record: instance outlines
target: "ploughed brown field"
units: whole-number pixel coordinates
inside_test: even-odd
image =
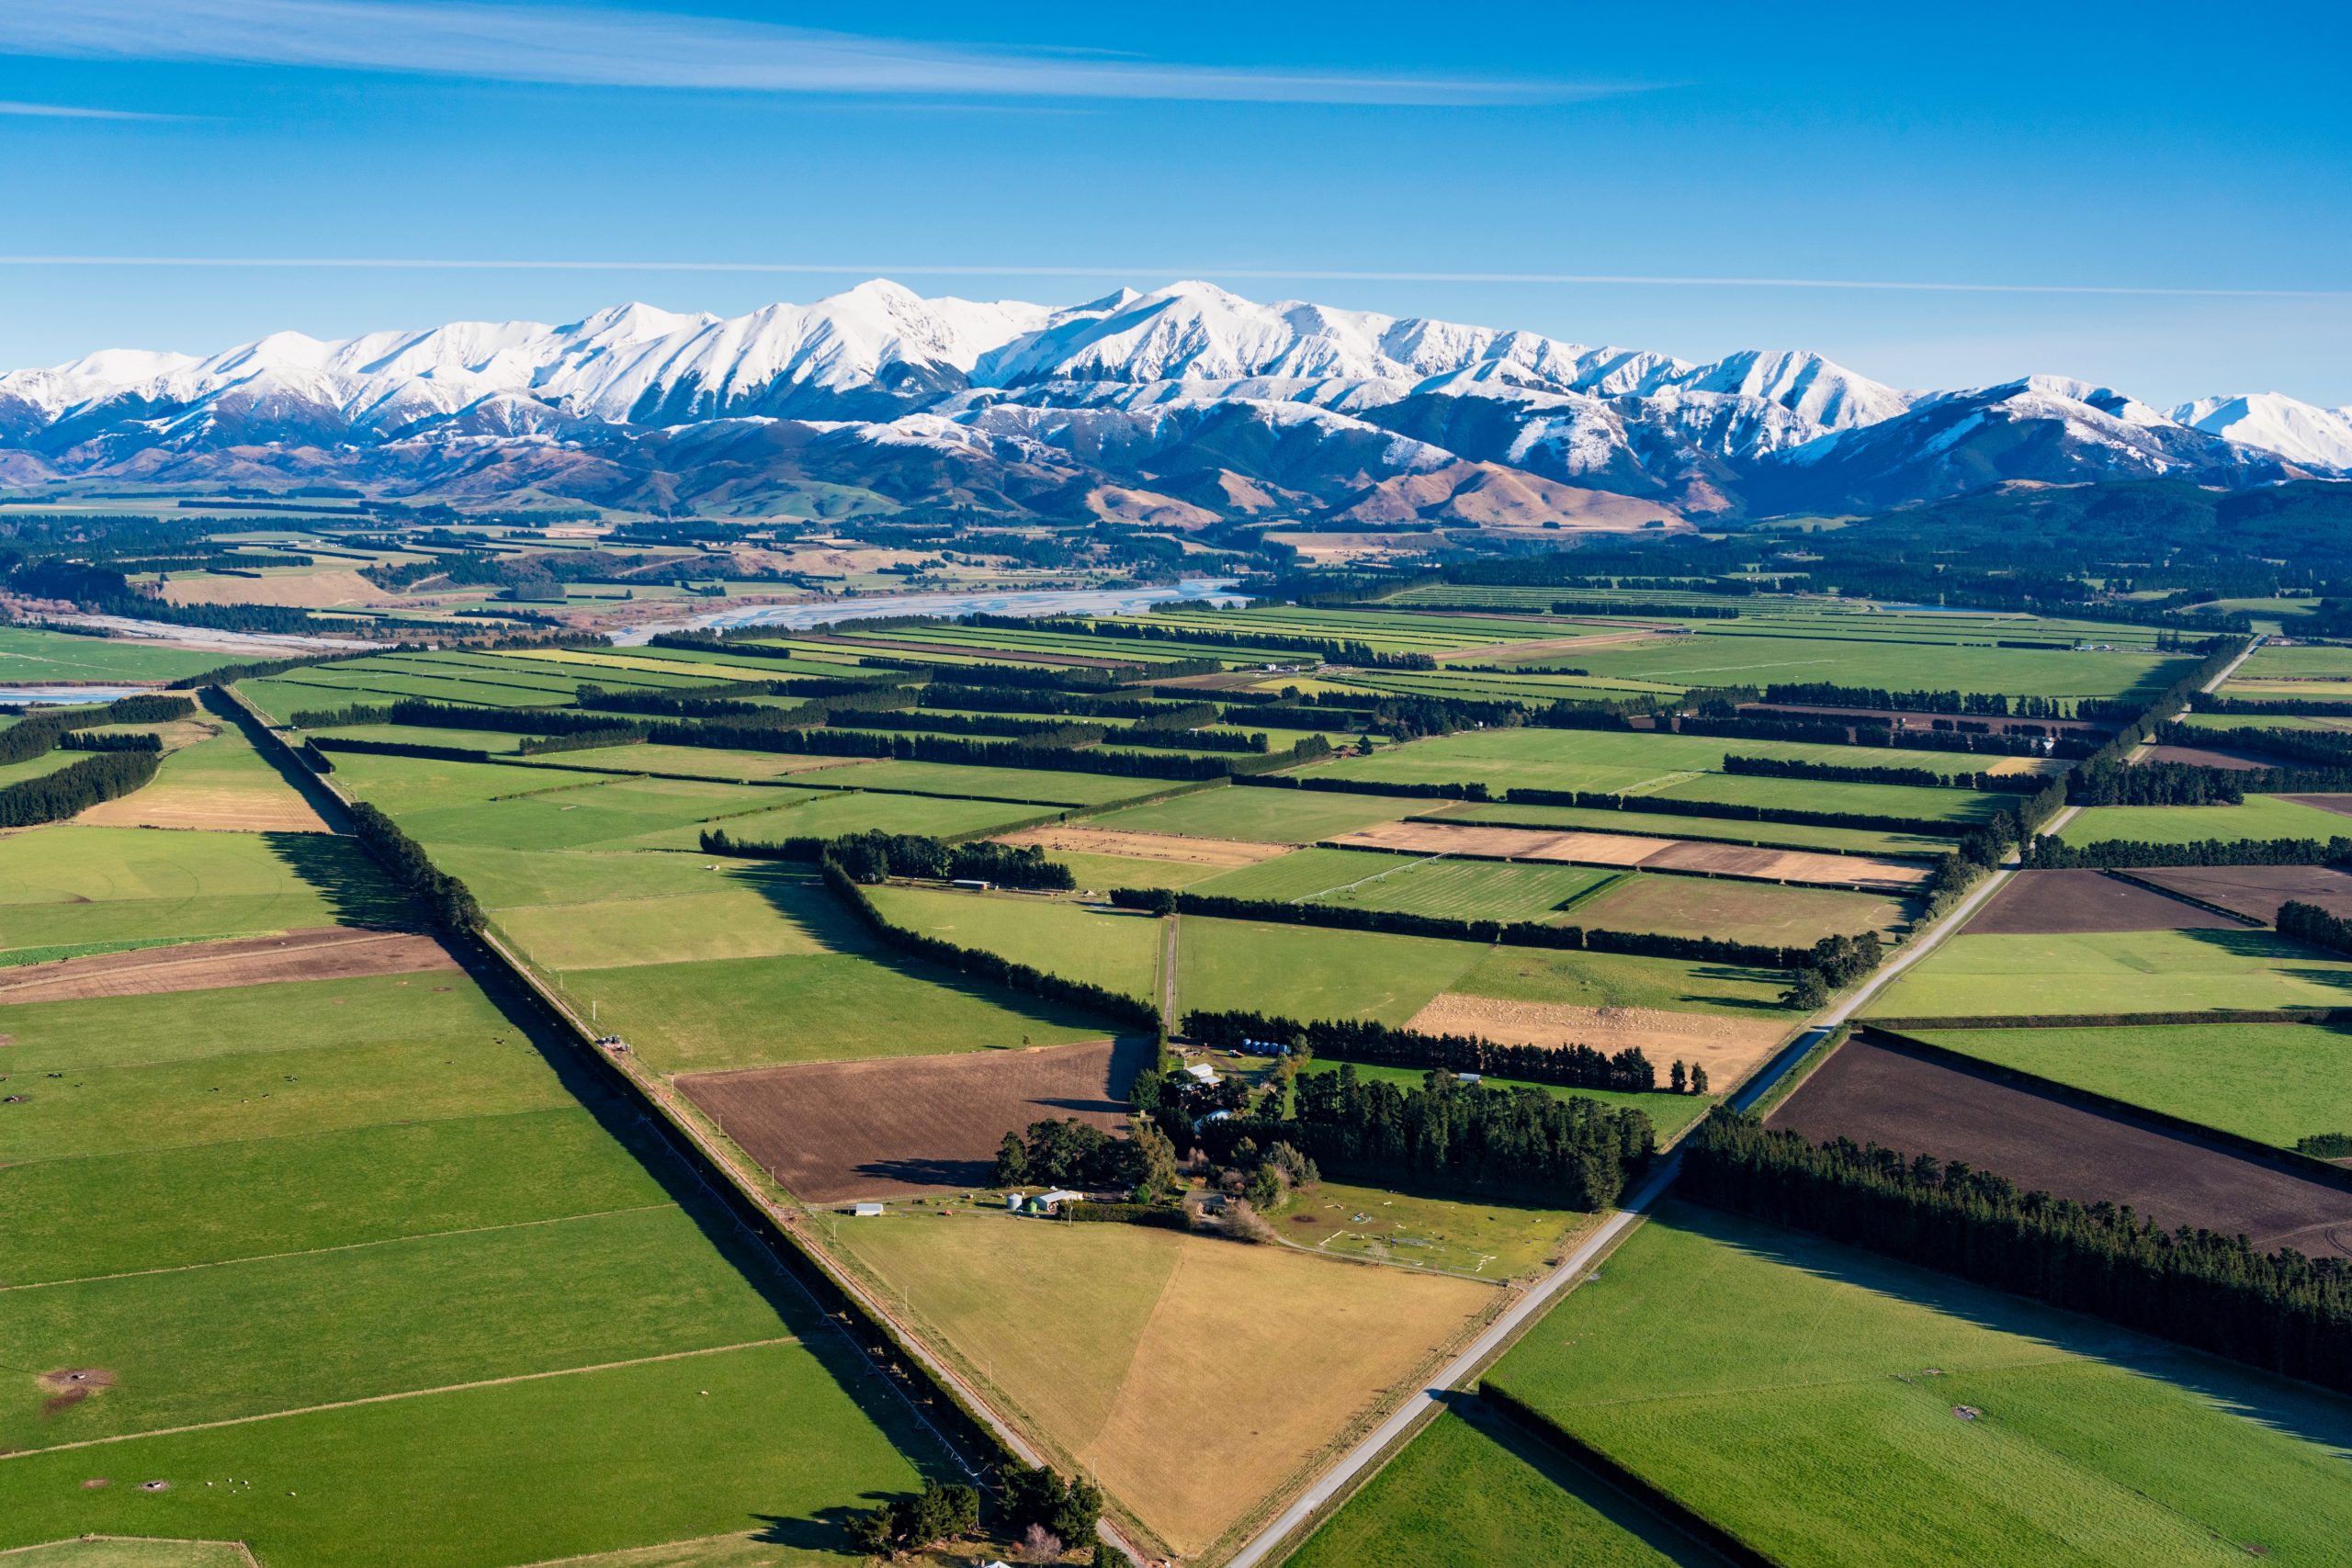
[[[2338,916],[2352,917],[2352,874],[2324,866],[2282,865],[2264,866],[2155,868],[2133,871],[2132,875],[2235,911],[2265,923],[2275,923],[2279,906],[2290,900],[2317,905]]]
[[[2206,929],[2245,929],[2242,922],[2156,890],[2097,870],[2041,870],[2017,872],[1966,925],[1968,934],[2026,934]]]
[[[1044,1120],[1072,1117],[1113,1132],[1125,1125],[1128,1088],[1153,1059],[1150,1041],[1126,1040],[937,1056],[819,1063],[679,1077],[676,1086],[792,1193],[808,1202],[968,1190],[988,1185],[1003,1135]]]
[[[2140,760],[2148,762],[2170,762],[2242,772],[2250,772],[2292,764],[2276,757],[2246,750],[2178,745],[2155,745],[2143,753]]]
[[[2352,795],[2341,794],[2299,794],[2278,796],[2287,801],[2343,816],[2352,817]]]
[[[59,1001],[243,987],[274,983],[453,970],[460,966],[436,939],[424,935],[332,927],[288,931],[278,935],[184,943],[75,958],[0,970],[0,1004]]]
[[[1928,881],[1933,869],[1923,863],[1889,858],[1766,848],[1611,833],[1404,821],[1380,825],[1321,840],[1331,846],[1410,851],[1414,852],[1699,873],[1775,881],[1908,891]]]
[[[1840,1048],[1768,1119],[1771,1128],[1796,1132],[1816,1144],[1838,1136],[1969,1166],[2007,1178],[2024,1190],[2038,1189],[2086,1202],[2112,1201],[2169,1228],[2185,1225],[2245,1236],[2263,1252],[2290,1247],[2309,1256],[2352,1257],[2352,1192],[2125,1118],[2096,1112],[1858,1034]]]

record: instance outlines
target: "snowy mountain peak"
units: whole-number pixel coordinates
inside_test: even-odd
[[[2352,407],[2330,410],[2274,392],[2200,399],[2170,410],[2170,418],[2181,424],[2235,443],[2271,451],[2298,464],[2352,470]]]

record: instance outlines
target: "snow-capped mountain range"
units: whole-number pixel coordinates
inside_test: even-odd
[[[1743,353],[1706,364],[1512,332],[1285,302],[1257,304],[1204,282],[1116,293],[1072,307],[931,299],[877,280],[808,306],[779,304],[730,319],[628,304],[566,325],[467,322],[330,342],[283,333],[209,357],[111,349],[66,365],[0,374],[0,483],[96,474],[154,481],[332,478],[388,491],[489,500],[523,490],[611,502],[748,511],[887,502],[1190,525],[1238,515],[1391,522],[1419,517],[1615,528],[1693,517],[1881,506],[1953,493],[1995,481],[2173,476],[2233,488],[2300,477],[2352,478],[2352,414],[2272,394],[2205,399],[2164,412],[2112,389],[2046,376],[1957,391],[1898,391],[1807,352]]]

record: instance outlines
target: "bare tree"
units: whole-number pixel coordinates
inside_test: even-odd
[[[1034,1564],[1047,1564],[1058,1562],[1065,1553],[1065,1546],[1061,1539],[1041,1524],[1032,1523],[1024,1534],[1019,1551],[1023,1562]]]

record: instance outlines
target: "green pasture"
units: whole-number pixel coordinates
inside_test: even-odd
[[[822,781],[832,787],[906,791],[927,795],[1077,806],[1097,806],[1179,787],[1182,781],[1165,778],[1116,776],[1036,769],[883,760],[859,766],[854,777]]]
[[[1919,1037],[1973,1056],[2278,1146],[2291,1148],[2302,1138],[2323,1133],[2352,1133],[2352,1032],[2336,1025],[2213,1023],[2135,1027],[1922,1031]]]
[[[0,839],[0,947],[43,947],[266,932],[340,924],[401,928],[413,920],[413,910],[354,842],[311,832],[199,833],[62,824]]]
[[[1204,895],[1299,903],[1308,902],[1467,919],[1544,920],[1621,874],[1597,868],[1423,858],[1367,851],[1310,848],[1224,874],[1197,886]]]
[[[1284,1243],[1325,1254],[1505,1280],[1525,1277],[1559,1258],[1572,1234],[1590,1224],[1590,1217],[1575,1212],[1484,1200],[1463,1200],[1394,1189],[1322,1181],[1292,1196],[1264,1216]]]
[[[102,1367],[119,1375],[118,1385],[47,1416],[31,1387],[0,1403],[0,1439],[21,1450],[398,1393],[786,1337],[775,1308],[682,1209],[657,1200],[640,1208],[492,1230],[408,1238],[349,1248],[11,1291],[0,1325],[0,1359],[14,1367]]]
[[[169,1269],[538,1222],[662,1202],[662,1187],[584,1106],[561,1105],[511,1114],[393,1122],[328,1133],[32,1161],[0,1168],[0,1223],[17,1249],[5,1278],[11,1286]]]
[[[83,1067],[23,1086],[24,1100],[0,1110],[0,1160],[35,1159],[314,1133],[393,1121],[514,1112],[548,1107],[568,1099],[537,1049],[510,1031],[503,1043],[488,1038],[463,1044],[438,1040],[312,1047],[277,1042],[264,1048],[139,1066]]]
[[[1577,1568],[1713,1568],[1717,1560],[1632,1507],[1616,1493],[1518,1428],[1493,1418],[1475,1419],[1457,1407],[1422,1429],[1286,1560],[1289,1568],[1359,1568],[1371,1563],[1413,1563],[1421,1568],[1488,1568],[1510,1562],[1573,1564]]]
[[[1166,799],[1089,817],[1085,826],[1114,830],[1227,839],[1251,842],[1300,844],[1401,818],[1423,804],[1402,799],[1291,789],[1230,785],[1207,788]]]
[[[2115,840],[2180,844],[2210,840],[2233,840],[2290,838],[2324,840],[2337,837],[2352,837],[2352,816],[2312,807],[2279,795],[2248,795],[2241,804],[2196,807],[2086,807],[2057,831],[2057,837],[2069,844],[2083,845]]]
[[[879,886],[868,895],[888,919],[957,945],[991,951],[1013,962],[1071,979],[1089,981],[1139,998],[1153,999],[1159,992],[1163,923],[1151,916],[1014,893],[988,894],[905,886]]]
[[[165,647],[136,639],[90,637],[17,626],[0,626],[0,684],[122,683],[164,682],[210,671],[239,657],[220,652]]]
[[[2301,678],[2352,681],[2352,646],[2331,645],[2279,646],[2267,644],[2256,649],[2233,673],[2235,679],[2252,681]]]
[[[1764,945],[1808,946],[1824,936],[1877,931],[1890,935],[1908,923],[1909,908],[1905,900],[1876,894],[1737,880],[1635,873],[1620,880],[1575,909],[1573,921],[1590,928],[1708,938]]]
[[[74,762],[85,760],[90,754],[60,748],[17,762],[0,764],[0,787],[33,779],[45,777]]]
[[[114,1443],[102,1449],[25,1456],[0,1466],[0,1544],[27,1544],[96,1531],[245,1540],[271,1568],[341,1568],[361,1540],[371,1556],[409,1568],[490,1568],[759,1527],[764,1520],[820,1546],[839,1542],[834,1508],[915,1490],[921,1477],[893,1442],[922,1443],[893,1407],[877,1405],[887,1428],[842,1390],[844,1368],[797,1345],[781,1344],[605,1369]],[[141,1493],[138,1481],[170,1479],[168,1492]],[[103,1491],[83,1487],[92,1475],[114,1478]]]
[[[891,955],[842,953],[786,958],[720,960],[572,972],[557,977],[565,995],[583,1014],[594,1005],[601,1025],[621,1034],[643,1061],[662,1073],[681,1073],[810,1061],[925,1055],[1100,1039],[1114,1031],[1103,1020],[965,980],[960,976]]]
[[[731,816],[714,825],[749,842],[768,842],[794,837],[831,838],[874,830],[965,839],[1057,818],[1063,809],[1056,806],[849,790],[823,790],[778,785],[766,787],[761,797],[777,802],[766,809]],[[699,846],[699,829],[689,826],[641,836],[642,847],[693,851]]]
[[[1768,685],[1773,682],[1831,682],[1909,689],[1957,690],[2067,697],[2153,695],[2189,669],[2191,659],[2136,650],[2083,652],[1890,640],[1903,628],[1867,640],[1771,634],[1734,625],[1727,628],[1710,624],[1693,635],[1546,656],[1553,662],[1571,662],[1596,676],[1616,676],[1702,686]],[[2028,634],[2005,630],[1984,633],[1984,640]]]
[[[1245,1010],[1304,1020],[1369,1019],[1399,1026],[1493,951],[1477,944],[1428,938],[1184,916],[1178,922],[1178,1010]]]
[[[1727,752],[1841,765],[1919,767],[1945,776],[1976,771],[1984,760],[1961,754],[1763,740],[1735,740],[1642,731],[1623,732],[1523,728],[1455,732],[1339,761],[1317,772],[1319,776],[1405,784],[1484,783],[1498,795],[1509,788],[1670,795],[1686,775],[1708,773],[1713,798],[1748,800],[1753,787],[1793,784],[1826,809],[1882,810],[1891,807],[1833,803],[1875,793],[1886,786],[1779,780],[1719,773]],[[1905,795],[1933,796],[1942,791],[1906,787]]]
[[[1984,821],[2004,809],[2014,810],[2021,802],[2018,795],[1914,785],[1828,782],[1701,773],[1634,792],[1661,799],[1723,802],[1752,807],[1884,816],[1936,822],[1964,824]],[[1778,824],[1751,823],[1752,830],[1770,833]]]
[[[313,980],[90,999],[17,1003],[0,1008],[0,1024],[13,1038],[6,1066],[27,1073],[129,1067],[276,1051],[432,1043],[458,1049],[516,1031],[485,995],[461,974],[445,971],[410,975]]]
[[[641,850],[600,851],[507,849],[475,845],[435,850],[435,863],[467,885],[485,909],[701,894],[728,885],[716,866],[750,871],[770,870],[769,863],[750,863],[683,853]]]
[[[540,792],[451,807],[413,809],[401,816],[401,827],[436,852],[442,845],[548,850],[661,847],[648,840],[682,835],[691,847],[701,825],[770,809],[773,800],[767,788],[699,781],[645,778],[628,775],[555,774],[531,772],[538,779],[562,778],[586,781],[577,787],[542,787]]]
[[[803,868],[728,863],[717,873],[703,871],[704,884],[695,891],[505,908],[495,913],[495,923],[537,964],[556,970],[597,969],[638,964],[803,955],[866,950],[872,938]]]
[[[2352,963],[2260,929],[2231,929],[2016,935],[1964,934],[1951,939],[1903,974],[1869,1007],[1871,1016],[1955,1017],[2034,1013],[2052,1015],[2256,1010],[2293,1007],[2341,1007],[2352,1000]]]
[[[1789,981],[1782,971],[1713,963],[1590,952],[1495,947],[1451,985],[1448,989],[1501,999],[1589,1008],[1640,1008],[1740,1016],[1769,1023],[1794,1023],[1779,1000]]]
[[[304,732],[332,739],[451,748],[486,752],[495,756],[515,756],[526,733],[522,731],[499,731],[385,724],[359,724]],[[343,754],[329,753],[339,772],[343,766]]]
[[[1485,1378],[1775,1561],[1915,1568],[1960,1562],[2230,1563],[2258,1554],[2290,1564],[2337,1562],[2352,1514],[2343,1467],[2352,1455],[2352,1405],[2075,1317],[1790,1232],[1670,1202],[1620,1247],[1599,1275],[1565,1298]]]
[[[2249,729],[2329,730],[2341,731],[2352,728],[2352,716],[2279,713],[2230,714],[2193,713],[2183,716],[2180,721],[2191,728],[2225,732]]]
[[[554,774],[546,770],[503,762],[481,763],[394,755],[343,752],[331,754],[334,782],[349,795],[366,799],[393,816],[405,818],[409,813],[475,804],[494,799],[600,782],[594,773]]]
[[[820,772],[859,764],[854,760],[800,754],[759,752],[662,744],[634,744],[546,753],[531,760],[534,765],[614,770],[631,773],[673,774],[723,780],[762,780],[795,773]]]

